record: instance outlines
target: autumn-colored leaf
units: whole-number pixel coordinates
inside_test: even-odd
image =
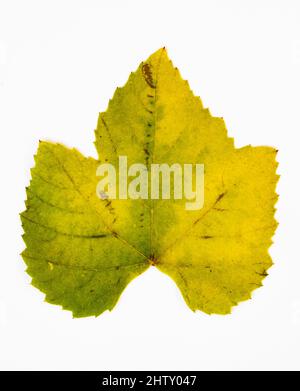
[[[214,117],[203,107],[200,99],[194,96],[188,85],[173,66],[163,48],[152,55],[131,74],[125,86],[117,89],[106,111],[99,116],[95,143],[99,156],[98,160],[82,156],[77,150],[47,142],[40,142],[27,194],[26,209],[22,214],[26,248],[23,254],[33,284],[46,294],[47,301],[72,311],[75,317],[98,315],[107,309],[112,309],[128,283],[152,265],[168,275],[176,282],[189,308],[210,313],[226,314],[239,302],[250,298],[251,291],[260,285],[272,263],[268,250],[277,224],[274,218],[274,205],[277,199],[275,189],[277,180],[275,156],[277,151],[270,147],[251,147],[235,148],[232,139],[228,137],[223,119]],[[142,163],[149,167],[154,163],[205,164],[204,207],[199,210],[187,210],[184,206],[185,200],[121,199],[99,198],[96,194],[98,179],[96,172],[100,163],[110,163],[117,167],[119,156],[127,156],[128,164]]]

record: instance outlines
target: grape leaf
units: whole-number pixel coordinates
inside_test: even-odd
[[[95,144],[99,156],[98,160],[84,157],[75,149],[69,149],[62,145],[40,141],[30,184],[27,190],[26,210],[21,214],[26,248],[22,254],[33,285],[46,294],[46,300],[73,312],[74,317],[97,315],[114,307],[126,285],[152,265],[168,275],[176,282],[188,306],[193,310],[199,310],[209,313],[226,314],[239,302],[250,298],[251,292],[260,285],[272,263],[268,250],[277,225],[274,215],[277,197],[275,190],[278,177],[276,173],[276,150],[270,147],[251,147],[235,148],[232,139],[228,137],[223,119],[214,117],[203,106],[199,97],[194,96],[187,83],[172,64],[163,48],[154,53],[131,74],[125,86],[116,90],[106,112],[99,114]],[[108,162],[117,166],[119,156],[127,156],[128,164],[143,163],[148,167],[154,163],[203,163],[205,168],[205,201],[202,210],[189,211],[184,208],[184,200],[107,199],[97,197],[95,190],[99,179],[95,173],[100,163]]]

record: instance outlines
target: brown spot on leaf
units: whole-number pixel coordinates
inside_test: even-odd
[[[150,64],[146,63],[142,65],[142,71],[144,78],[147,83],[151,88],[155,89],[155,84],[154,82],[152,73]]]

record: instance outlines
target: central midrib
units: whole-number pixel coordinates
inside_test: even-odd
[[[162,49],[156,68],[155,76],[156,76],[154,92],[154,100],[153,119],[154,117],[153,124],[153,135],[152,152],[150,158],[150,168],[151,166],[155,160],[155,139],[157,127],[157,118],[156,111],[157,113],[156,107],[157,105],[158,91],[159,71],[161,60],[163,53],[164,49]],[[152,198],[150,196],[150,229],[149,248],[150,254],[149,258],[149,262],[151,265],[155,265],[156,259],[155,260],[155,255],[153,249],[153,238],[154,216],[154,203]]]

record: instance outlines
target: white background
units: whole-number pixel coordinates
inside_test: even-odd
[[[300,259],[299,255],[300,195],[299,177],[300,159],[300,1],[202,1],[183,0],[31,1],[0,0],[0,90],[1,172],[0,325],[0,368],[25,370],[54,369],[112,370],[167,369],[173,370],[284,369],[300,369]],[[116,87],[124,84],[130,72],[135,70],[140,62],[161,46],[166,46],[171,59],[214,115],[223,116],[237,147],[247,144],[276,146],[279,150],[279,173],[281,178],[277,189],[280,195],[276,217],[280,223],[271,251],[275,263],[264,283],[264,287],[254,292],[252,300],[242,303],[228,316],[210,316],[189,310],[172,280],[153,268],[132,282],[123,293],[115,309],[96,318],[72,319],[71,313],[44,302],[44,295],[31,285],[19,253],[23,250],[22,231],[18,213],[24,209],[25,189],[30,179],[30,170],[39,139],[46,139],[77,147],[84,154],[96,157],[93,141],[98,112],[104,110]]]

